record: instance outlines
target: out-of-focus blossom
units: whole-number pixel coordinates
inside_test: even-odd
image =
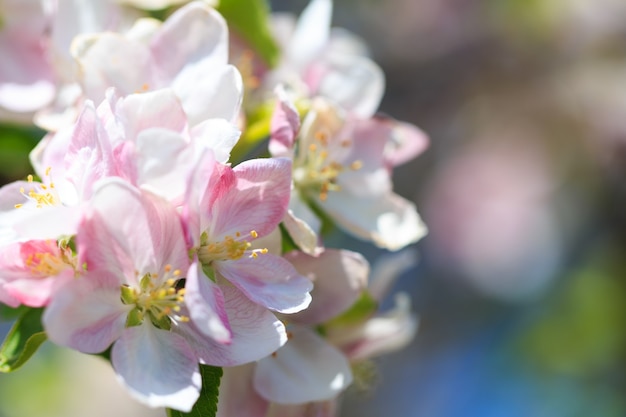
[[[11,112],[20,113],[32,112],[41,108],[52,101],[55,91],[55,77],[46,53],[44,37],[50,26],[49,16],[41,0],[9,0],[3,2],[0,11],[1,24],[0,31],[0,47],[5,57],[0,64],[0,107]]]
[[[216,11],[201,2],[193,2],[178,10],[162,23],[152,20],[141,19],[125,35],[107,32],[79,37],[73,43],[73,53],[80,67],[81,81],[85,96],[97,102],[101,101],[107,88],[115,87],[120,95],[125,95],[168,87],[172,89],[181,102],[191,126],[211,118],[221,118],[233,122],[237,119],[242,97],[242,81],[239,72],[234,66],[228,65],[228,33],[225,21]]]
[[[361,119],[354,118],[329,102],[320,98],[313,101],[301,127],[295,108],[287,103],[288,99],[284,97],[277,105],[276,113],[285,113],[284,117],[276,116],[269,150],[276,156],[289,156],[293,158],[294,197],[290,206],[291,214],[297,219],[314,219],[307,222],[317,234],[319,222],[306,203],[311,202],[345,230],[360,238],[372,241],[379,247],[396,250],[416,241],[425,235],[426,229],[419,216],[413,203],[393,193],[390,172],[394,162],[404,162],[407,156],[393,146],[397,144],[412,156],[423,149],[426,140],[421,131],[413,126],[381,118]],[[310,248],[311,239],[300,229],[286,224],[292,236],[304,248]],[[418,142],[418,146],[410,147],[405,144]]]
[[[431,184],[428,199],[427,216],[431,232],[430,246],[435,251],[436,259],[446,268],[451,268],[467,278],[471,284],[484,293],[507,299],[523,299],[540,293],[550,281],[560,258],[560,239],[550,199],[554,179],[540,150],[526,140],[523,146],[510,143],[499,145],[477,146],[450,159],[440,170]]]
[[[124,28],[128,21],[137,17],[137,13],[122,9],[114,1],[30,0],[7,0],[0,7],[0,16],[2,23],[0,30],[0,46],[12,59],[4,59],[0,66],[0,108],[2,117],[11,120],[30,121],[36,111],[35,121],[43,127],[52,130],[72,122],[77,114],[75,104],[80,95],[74,60],[70,53],[70,45],[75,35]]]

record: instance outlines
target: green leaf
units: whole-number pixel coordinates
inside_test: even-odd
[[[0,372],[12,372],[20,367],[36,352],[39,347],[47,338],[41,322],[41,316],[43,312],[43,308],[38,309],[28,309],[22,316],[17,319],[0,348]]]
[[[222,368],[205,365],[200,365],[200,372],[202,376],[202,387],[199,398],[190,412],[186,413],[179,411],[170,409],[166,409],[168,417],[215,417],[217,413],[218,396],[219,390],[220,380],[223,374]]]
[[[0,180],[6,182],[16,180],[24,177],[32,172],[29,157],[30,152],[44,134],[43,130],[21,126],[4,124],[0,124],[0,162]]]
[[[0,321],[11,321],[16,319],[27,311],[30,308],[22,305],[15,308],[13,308],[3,304],[0,304]]]
[[[217,10],[222,14],[229,24],[230,28],[242,36],[258,53],[270,67],[275,66],[278,62],[280,51],[273,37],[269,28],[269,6],[265,0],[220,0]]]

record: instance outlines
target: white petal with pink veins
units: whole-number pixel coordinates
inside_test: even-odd
[[[126,329],[120,339],[114,344],[111,355],[112,364],[121,383],[127,387],[133,397],[151,407],[166,407],[187,412],[191,410],[198,397],[202,382],[196,357],[185,340],[178,334],[168,331],[158,329],[145,321],[144,324]]]
[[[186,291],[185,296],[185,303],[188,308],[190,317],[196,327],[203,333],[220,343],[230,343],[232,339],[231,331],[227,315],[224,304],[224,296],[219,286],[211,281],[202,271],[198,263],[193,262],[187,274],[185,287]]]
[[[284,325],[267,309],[252,302],[236,288],[228,285],[221,285],[225,300],[225,306],[232,332],[232,339],[230,343],[226,344],[216,342],[203,336],[191,321],[187,326],[180,326],[174,329],[188,340],[196,354],[203,363],[216,366],[233,366],[248,363],[262,358],[271,354],[286,343],[287,337]]]
[[[287,314],[295,313],[304,309],[311,303],[310,291],[314,285],[308,279],[298,273],[290,263],[281,257],[269,254],[259,254],[257,258],[245,257],[237,260],[216,262],[214,268],[244,293],[252,301],[272,310]]]

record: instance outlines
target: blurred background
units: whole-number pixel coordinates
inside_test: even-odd
[[[380,111],[420,126],[431,138],[430,148],[418,158],[395,170],[395,191],[415,201],[431,233],[417,245],[420,263],[400,277],[393,290],[407,292],[420,319],[418,335],[408,348],[375,361],[376,375],[363,387],[350,389],[343,401],[343,417],[574,417],[626,415],[626,101],[626,1],[617,0],[336,0],[333,24],[348,29],[363,38],[386,75],[387,89]],[[117,386],[108,367],[96,358],[47,347],[15,375],[0,374],[0,417],[163,415],[134,404]],[[39,132],[5,128],[0,138],[0,175],[3,183],[31,173],[25,155],[37,141]],[[273,10],[300,13],[307,0],[271,0]],[[366,244],[348,242],[374,260],[383,253]],[[15,402],[15,395],[29,393],[29,400]],[[92,369],[96,379],[86,380],[84,369]]]

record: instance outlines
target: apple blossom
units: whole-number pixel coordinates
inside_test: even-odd
[[[360,254],[343,250],[327,249],[316,257],[295,251],[284,255],[299,271],[316,284],[312,292],[313,300],[308,309],[288,317],[289,341],[272,355],[262,359],[255,364],[225,370],[225,385],[221,391],[218,416],[237,415],[244,417],[291,415],[289,411],[299,410],[294,416],[302,415],[302,409],[319,406],[321,410],[332,406],[332,402],[353,380],[348,358],[338,349],[326,341],[322,335],[317,334],[314,328],[347,310],[358,298],[367,285],[368,263]],[[251,398],[250,403],[238,404],[235,393]]]
[[[362,41],[345,30],[331,29],[332,0],[312,0],[302,13],[296,23],[292,16],[279,14],[274,17],[273,24],[276,39],[282,50],[281,60],[278,66],[264,75],[261,89],[266,92],[271,91],[278,85],[283,84],[293,90],[298,98],[324,97],[336,103],[350,113],[362,118],[369,118],[375,113],[383,96],[385,83],[383,72],[367,55],[367,49]]]
[[[111,360],[119,379],[135,398],[153,407],[163,406],[189,411],[198,397],[201,382],[197,364],[212,361],[216,365],[238,364],[266,355],[285,342],[284,327],[270,314],[232,292],[226,297],[210,283],[197,284],[197,272],[190,266],[182,227],[174,207],[157,196],[139,190],[119,179],[112,178],[99,185],[79,229],[76,239],[79,262],[86,269],[81,277],[58,292],[44,313],[44,325],[52,342],[88,353],[99,353],[112,344]],[[254,326],[266,334],[264,338],[250,338],[244,331]],[[242,331],[239,318],[242,314],[247,319]]]
[[[276,156],[289,156],[293,158],[293,171],[294,193],[300,201],[293,201],[290,207],[294,218],[315,218],[307,204],[311,203],[324,212],[343,229],[360,238],[373,241],[377,246],[396,251],[426,235],[426,229],[411,202],[393,193],[390,172],[391,165],[404,159],[393,146],[394,138],[399,135],[421,137],[421,132],[412,126],[400,126],[380,118],[364,119],[352,118],[340,108],[321,98],[314,99],[301,127],[293,106],[289,104],[289,97],[280,91],[273,121],[270,151]],[[306,240],[307,233],[286,223],[292,237],[305,249],[310,247]]]
[[[32,241],[8,244],[0,248],[0,301],[10,306],[15,307],[21,304],[32,307],[41,307],[46,305],[55,291],[66,282],[78,273],[75,257],[69,247],[64,243],[59,244],[55,241],[50,240]]]
[[[103,99],[106,88],[115,87],[121,95],[125,95],[168,87],[172,88],[180,100],[192,126],[210,118],[221,118],[233,122],[237,118],[242,98],[242,83],[240,74],[234,66],[228,65],[228,34],[225,21],[217,12],[202,2],[197,1],[184,6],[171,15],[163,24],[140,19],[127,36],[110,32],[76,37],[73,46],[73,53],[81,69],[81,81],[86,97],[98,102]]]
[[[259,159],[246,161],[233,168],[216,162],[209,151],[200,160],[189,181],[183,211],[190,241],[203,267],[210,275],[206,278],[213,281],[220,277],[225,278],[254,302],[272,310],[284,313],[294,313],[307,307],[311,299],[309,293],[311,286],[310,281],[298,274],[291,264],[279,256],[269,253],[267,248],[255,248],[252,241],[269,234],[276,228],[285,214],[290,192],[291,162],[284,158]]]

